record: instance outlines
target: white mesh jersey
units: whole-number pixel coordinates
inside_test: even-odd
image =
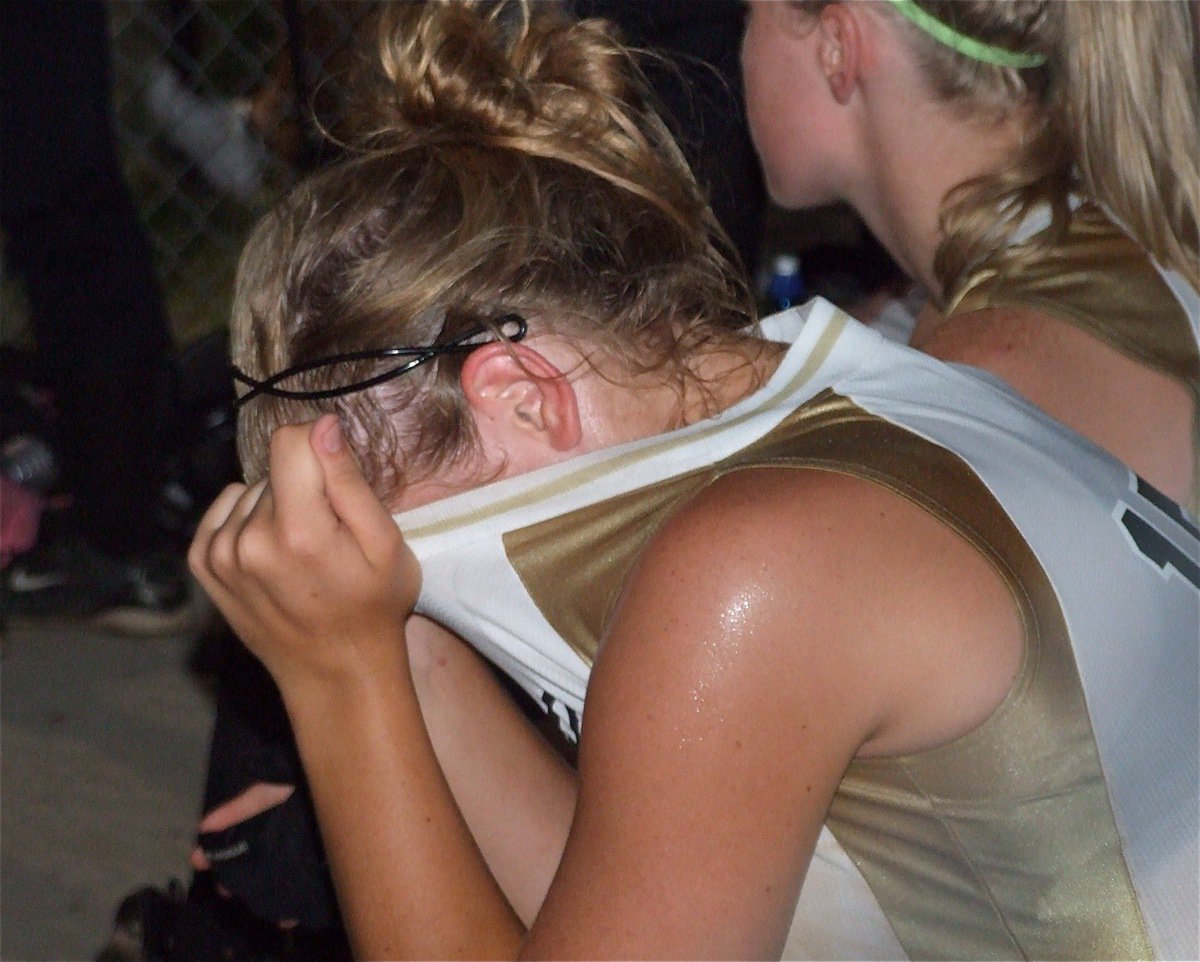
[[[792,345],[765,387],[710,420],[487,486],[396,516],[424,568],[424,586],[418,609],[462,634],[556,716],[570,738],[579,735],[588,676],[615,597],[641,547],[676,506],[723,472],[768,463],[846,472],[885,485],[950,525],[993,562],[1012,587],[1029,629],[1022,671],[1003,705],[978,730],[947,746],[906,758],[854,763],[838,791],[801,895],[785,955],[798,958],[975,957],[1200,957],[1197,939],[1200,802],[1200,552],[1195,521],[1113,459],[978,370],[943,363],[884,339],[820,300],[763,322],[766,335]]]

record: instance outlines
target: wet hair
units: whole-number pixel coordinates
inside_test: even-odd
[[[990,112],[1000,119],[1019,109],[1029,111],[1022,146],[1001,170],[959,186],[944,202],[941,220],[944,239],[934,261],[948,301],[965,278],[984,261],[998,270],[1018,270],[1036,242],[1008,247],[1008,239],[1032,206],[1049,204],[1053,218],[1051,236],[1067,224],[1071,192],[1100,202],[1158,262],[1200,285],[1197,221],[1200,143],[1194,51],[1195,37],[1188,1],[1112,2],[1105,0],[917,0],[920,7],[961,33],[1008,50],[1045,56],[1045,65],[1017,69],[982,63],[942,45],[883,4],[878,9],[897,22],[936,95],[973,115]]]
[[[259,224],[246,245],[239,269],[232,320],[234,362],[255,380],[328,355],[379,348],[437,344],[515,312],[528,320],[531,330],[561,333],[637,375],[660,373],[665,382],[686,380],[694,352],[739,344],[755,323],[751,295],[699,187],[652,105],[635,59],[603,21],[575,21],[556,2],[450,2],[390,4],[380,21],[378,56],[358,83],[353,137],[344,160],[302,182]],[[239,413],[239,452],[249,481],[264,475],[269,437],[275,428],[331,411],[337,414],[376,493],[388,501],[411,481],[430,477],[446,466],[469,462],[478,441],[459,384],[462,356],[443,356],[401,377],[359,393],[315,401],[256,396]],[[382,362],[369,360],[331,365],[297,376],[289,386],[318,391],[371,377]]]

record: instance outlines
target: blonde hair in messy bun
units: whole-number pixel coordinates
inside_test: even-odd
[[[258,226],[243,253],[233,312],[234,359],[250,376],[261,379],[292,365],[337,353],[394,346],[435,344],[511,312],[618,357],[633,374],[660,371],[665,379],[688,377],[687,359],[698,347],[739,342],[753,321],[752,301],[740,275],[725,255],[726,243],[676,146],[647,100],[646,87],[633,60],[602,21],[576,21],[549,2],[480,3],[455,0],[427,4],[395,3],[383,12],[376,67],[361,88],[349,158],[304,182]],[[412,480],[471,457],[476,438],[458,386],[461,357],[447,356],[370,390],[320,402],[258,397],[242,408],[238,445],[248,479],[263,475],[268,437],[277,426],[333,410],[341,417],[369,480],[386,501]],[[315,391],[365,378],[385,368],[375,361],[338,364],[298,376],[293,386]]]

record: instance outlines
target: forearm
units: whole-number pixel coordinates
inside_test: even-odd
[[[356,954],[362,958],[489,958],[514,957],[524,930],[491,875],[454,801],[427,736],[406,663],[400,656],[389,670],[318,686],[281,685],[308,776],[341,905]]]
[[[483,660],[465,642],[424,618],[415,617],[408,624],[410,663],[424,718],[441,767],[461,811],[492,872],[521,920],[529,926],[539,911],[560,860],[573,815],[577,788],[575,772],[535,729]]]

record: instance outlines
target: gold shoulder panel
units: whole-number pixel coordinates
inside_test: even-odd
[[[1062,237],[1050,243],[1045,232],[1028,241],[1029,255],[1021,257],[1019,269],[1010,267],[1003,275],[985,263],[960,289],[946,310],[947,317],[996,307],[1023,307],[1054,316],[1083,329],[1119,351],[1182,382],[1194,394],[1200,392],[1200,355],[1189,319],[1150,258],[1095,205],[1086,204],[1075,210]]]
[[[601,638],[628,575],[641,550],[677,505],[711,481],[715,475],[712,468],[658,485],[631,492],[505,535],[503,541],[508,558],[540,610],[557,632],[589,665],[594,662]]]

